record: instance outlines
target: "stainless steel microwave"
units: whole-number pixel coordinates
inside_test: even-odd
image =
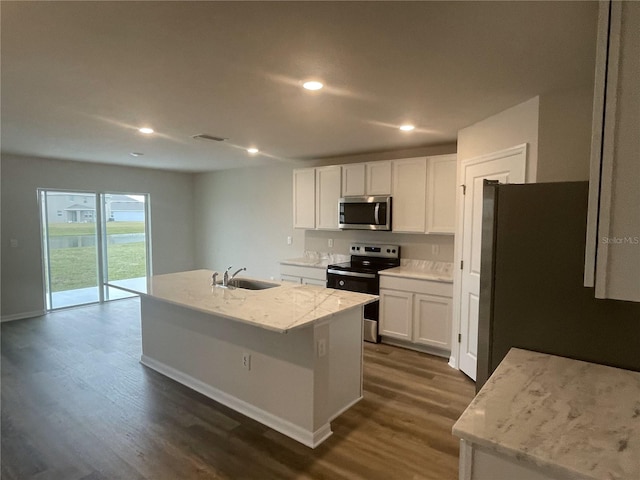
[[[339,223],[339,229],[380,230],[391,230],[392,226],[391,219],[391,196],[352,196],[340,198],[338,207]]]

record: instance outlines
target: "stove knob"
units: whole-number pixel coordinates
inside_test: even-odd
[[[344,286],[345,285],[345,281],[343,280],[341,280],[338,282],[340,286]]]

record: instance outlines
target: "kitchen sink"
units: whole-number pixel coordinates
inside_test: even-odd
[[[236,278],[228,281],[228,286],[231,287],[244,289],[251,290],[261,290],[268,289],[280,286],[279,284],[256,280],[247,279],[243,278]]]

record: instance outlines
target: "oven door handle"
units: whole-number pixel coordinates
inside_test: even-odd
[[[363,278],[369,278],[374,279],[376,278],[376,274],[368,273],[354,272],[337,270],[333,269],[328,269],[326,273],[344,276],[349,276]]]

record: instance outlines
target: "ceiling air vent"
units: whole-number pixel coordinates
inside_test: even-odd
[[[222,142],[228,140],[228,138],[215,136],[214,135],[204,134],[198,134],[191,137],[195,139],[196,139],[212,141],[218,142]]]

